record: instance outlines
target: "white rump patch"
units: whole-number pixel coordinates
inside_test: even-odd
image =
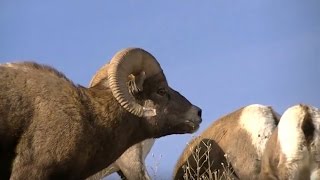
[[[304,148],[303,150],[302,146],[305,139],[301,126],[304,118],[307,114],[307,113],[300,104],[295,106],[291,107],[286,110],[280,120],[278,127],[278,137],[280,144],[281,150],[286,157],[287,161],[291,162],[295,160],[302,160],[303,156],[303,151],[305,151],[308,149]]]
[[[272,108],[270,107],[258,104],[254,104],[248,106],[244,108],[241,114],[239,122],[243,129],[245,129],[251,136],[253,146],[257,149],[258,158],[259,157],[261,157],[266,145],[267,140],[268,140],[276,126],[275,122],[274,115]]]
[[[286,159],[285,163],[290,172],[288,172],[293,178],[297,177],[301,169],[309,169],[311,175],[311,179],[320,179],[314,177],[319,175],[318,165],[316,165],[320,163],[320,143],[319,139],[320,131],[319,133],[320,125],[320,112],[317,108],[310,106],[308,111],[301,105],[296,105],[287,109],[284,113],[280,120],[278,128],[278,137],[282,153],[285,155]],[[304,118],[307,114],[309,114],[315,129],[314,134],[310,147],[311,151],[309,151],[305,143],[305,137],[301,127],[303,122]]]

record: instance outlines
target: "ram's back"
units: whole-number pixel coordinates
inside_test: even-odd
[[[65,104],[67,108],[69,104],[74,104],[75,102],[73,95],[78,96],[77,88],[75,88],[74,84],[70,81],[61,73],[52,68],[49,67],[28,62],[29,63],[13,63],[0,65],[0,133],[1,139],[8,139],[16,137],[27,127],[34,118],[36,116],[47,113],[58,113],[56,111],[62,110],[61,104]]]

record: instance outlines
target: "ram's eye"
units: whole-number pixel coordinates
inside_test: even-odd
[[[164,88],[159,88],[157,92],[160,96],[163,96],[167,94],[166,89]]]

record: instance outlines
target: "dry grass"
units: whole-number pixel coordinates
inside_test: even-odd
[[[196,165],[197,166],[191,165],[189,158],[187,161],[187,164],[182,167],[184,171],[184,177],[183,175],[184,180],[232,180],[237,179],[234,175],[234,173],[227,155],[225,155],[226,160],[227,164],[221,163],[222,167],[222,173],[218,170],[212,170],[213,162],[214,161],[210,159],[210,153],[212,149],[211,144],[212,143],[208,142],[201,141],[197,146],[194,152],[193,150],[192,157]],[[201,149],[200,144],[201,143],[204,145],[205,149]]]
[[[183,180],[237,180],[238,178],[234,176],[234,172],[233,170],[230,162],[227,155],[225,155],[226,160],[227,164],[221,163],[222,168],[221,172],[218,170],[212,170],[213,162],[213,161],[210,157],[210,153],[212,149],[211,143],[202,141],[201,142],[204,148],[202,150],[199,143],[196,147],[195,151],[192,151],[192,149],[189,149],[193,152],[192,155],[192,161],[193,159],[196,165],[191,165],[190,160],[190,159],[187,160],[187,164],[182,167],[184,172]],[[156,156],[155,154],[151,154],[153,161],[152,165],[147,168],[150,170],[151,179],[156,180],[163,180],[162,176],[157,175],[159,174],[159,170],[160,164],[162,157],[162,155]],[[205,171],[201,170],[201,169],[205,168]]]

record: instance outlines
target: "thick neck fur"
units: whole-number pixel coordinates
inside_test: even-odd
[[[108,166],[114,161],[129,147],[145,139],[152,137],[147,124],[144,119],[135,116],[123,109],[113,96],[110,90],[95,88],[86,89],[82,88],[81,91],[83,103],[86,107],[83,108],[93,108],[88,111],[89,113],[83,115],[88,117],[88,121],[92,124],[91,134],[92,132],[92,148],[95,155],[90,158],[88,165],[91,174]]]

